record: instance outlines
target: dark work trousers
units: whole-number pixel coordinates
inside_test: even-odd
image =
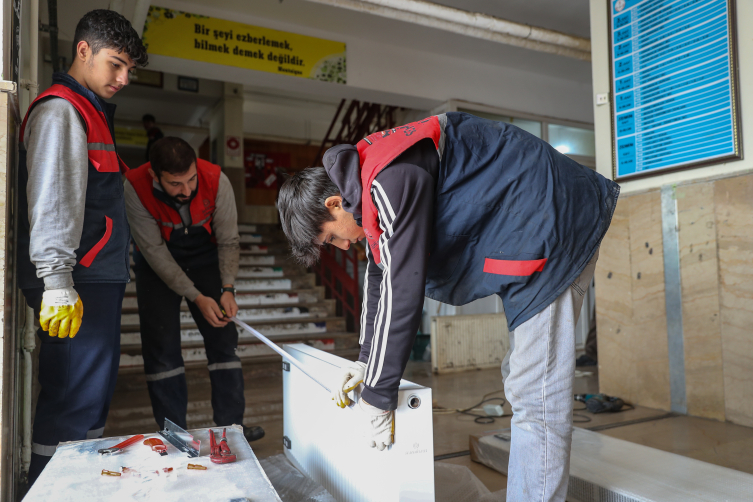
[[[163,429],[165,417],[185,429],[188,398],[184,364],[181,351],[180,305],[182,297],[170,289],[142,258],[134,268],[145,374],[154,415],[159,427]],[[218,427],[242,423],[245,406],[243,375],[241,363],[236,353],[238,333],[234,324],[230,323],[222,328],[211,327],[196,304],[187,300],[188,307],[203,337],[208,363],[212,394],[213,419]],[[183,269],[203,295],[213,298],[219,303],[221,285],[221,279],[218,266]]]
[[[39,357],[39,380],[40,388],[33,427],[31,463],[29,473],[29,485],[35,481],[53,454],[59,442],[97,438],[102,436],[116,382],[120,360],[121,310],[125,287],[124,283],[84,284],[74,285],[84,307],[81,327],[75,337],[57,338],[39,329],[37,334],[41,342]],[[38,319],[44,288],[23,289],[24,296]]]

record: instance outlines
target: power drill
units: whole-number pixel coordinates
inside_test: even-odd
[[[621,410],[625,404],[621,398],[608,396],[608,395],[600,393],[601,394],[576,394],[574,397],[576,401],[585,403],[588,411],[595,414],[605,412],[616,412]]]

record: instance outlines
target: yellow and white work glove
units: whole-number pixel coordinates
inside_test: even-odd
[[[357,361],[341,369],[342,371],[333,385],[332,398],[339,407],[343,408],[347,407],[351,402],[346,393],[350,392],[363,382],[366,368],[366,363]]]
[[[48,290],[44,291],[40,311],[40,325],[43,331],[49,331],[49,335],[55,337],[64,338],[69,336],[73,338],[79,330],[82,321],[83,313],[83,305],[77,293],[73,287]]]
[[[367,441],[371,447],[382,451],[394,442],[394,411],[389,410],[385,411],[371,405],[362,399],[360,399],[359,406],[366,416],[367,423],[366,428],[366,437]]]

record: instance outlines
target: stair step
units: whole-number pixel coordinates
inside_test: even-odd
[[[280,266],[255,266],[244,265],[240,266],[236,277],[239,279],[250,278],[279,278],[289,276],[298,276],[305,274],[305,270],[296,266],[288,267],[284,268]],[[136,278],[133,268],[130,269],[130,278],[133,282]]]
[[[110,410],[108,417],[106,433],[108,437],[131,435],[137,431],[145,431],[156,430],[157,426],[152,414],[152,408],[150,404],[142,407],[117,410]],[[283,408],[282,401],[276,402],[256,402],[247,398],[244,413],[244,423],[249,424],[259,424],[263,422],[282,421],[282,412]],[[189,400],[186,418],[188,430],[215,426],[210,398],[203,400]]]
[[[308,307],[304,306],[286,307],[271,307],[243,309],[239,309],[237,316],[241,321],[252,322],[269,321],[287,319],[292,321],[303,318],[333,317],[335,305],[330,304]],[[139,326],[139,313],[128,313],[121,315],[121,327],[134,326]],[[190,311],[182,311],[180,314],[180,321],[181,325],[194,325],[195,321]]]
[[[272,279],[266,279],[262,278],[256,279],[240,279],[236,281],[235,286],[237,292],[258,292],[263,291],[267,292],[276,291],[289,291],[295,289],[306,289],[315,287],[315,278],[314,274],[306,274],[298,276],[292,276],[288,278]],[[133,281],[126,285],[126,293],[135,293],[136,289],[135,282]]]
[[[273,307],[308,306],[318,306],[323,302],[327,304],[336,300],[324,300],[324,288],[320,286],[311,290],[303,290],[299,292],[269,293],[240,293],[236,295],[236,302],[239,308],[246,308],[258,306],[263,307]],[[129,295],[124,297],[122,308],[124,314],[133,313],[137,313],[138,306],[136,295]],[[185,299],[181,302],[181,310],[187,312],[188,308]]]
[[[263,344],[249,344],[247,345],[239,345],[236,352],[241,361],[257,361],[261,362],[270,360],[281,359],[281,357],[270,348]],[[206,364],[206,353],[203,347],[185,348],[181,350],[185,367],[194,367]],[[328,340],[309,340],[306,343],[318,349],[332,353],[345,353],[357,357],[360,352],[360,349],[336,349],[334,340]],[[143,371],[143,357],[139,354],[130,355],[130,354],[121,353],[119,373],[125,370],[130,370]]]
[[[247,267],[240,267],[236,278],[269,278],[282,277],[286,275],[282,267],[245,266]]]
[[[279,224],[264,224],[254,223],[256,224],[239,223],[238,225],[239,233],[245,233],[268,234],[281,233],[281,228]]]
[[[298,333],[285,335],[275,335],[268,338],[278,345],[285,343],[327,344],[334,343],[334,348],[338,349],[359,347],[358,342],[359,338],[357,334],[346,332],[330,332],[326,331],[322,333],[302,334]],[[239,337],[239,346],[256,345],[265,345],[255,337],[251,336]],[[181,349],[201,348],[205,346],[203,340],[200,339],[189,342],[181,342]],[[124,353],[132,354],[136,354],[140,353],[140,347],[129,346],[121,349]]]
[[[293,322],[285,321],[273,323],[266,322],[251,327],[273,340],[278,336],[293,335],[302,336],[306,335],[345,332],[345,322],[344,318],[333,317],[309,321]],[[126,350],[122,347],[137,347],[140,351],[140,334],[137,327],[131,331],[121,331],[121,349]],[[203,340],[198,328],[194,327],[182,327],[181,332],[181,342],[191,343],[191,342]],[[253,335],[239,328],[239,340],[257,340]]]
[[[326,331],[326,323],[323,327],[316,323],[310,323],[316,325],[312,327],[304,326],[300,329],[293,329],[286,333],[282,330],[278,332],[271,332],[267,329],[261,332],[276,344],[291,343],[299,341],[306,342],[312,340],[335,340],[337,348],[351,348],[358,347],[359,334],[342,331]],[[140,354],[142,349],[139,333],[123,333],[121,337],[121,353],[132,355]],[[181,348],[192,348],[205,346],[199,330],[181,330]],[[257,344],[262,343],[254,336],[244,331],[239,331],[239,345]],[[339,327],[333,324],[333,328]]]
[[[261,244],[263,241],[263,236],[259,234],[240,234],[240,242],[246,244]]]
[[[252,255],[248,256],[241,256],[239,260],[239,266],[272,266],[276,264],[276,256],[272,255],[263,255],[261,256]]]

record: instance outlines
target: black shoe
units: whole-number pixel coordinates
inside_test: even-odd
[[[592,366],[596,366],[597,365],[597,361],[589,356],[585,354],[582,354],[576,361],[576,367]]]
[[[265,433],[264,429],[259,426],[255,426],[249,427],[243,426],[244,437],[246,438],[249,443],[260,439],[264,437]]]

